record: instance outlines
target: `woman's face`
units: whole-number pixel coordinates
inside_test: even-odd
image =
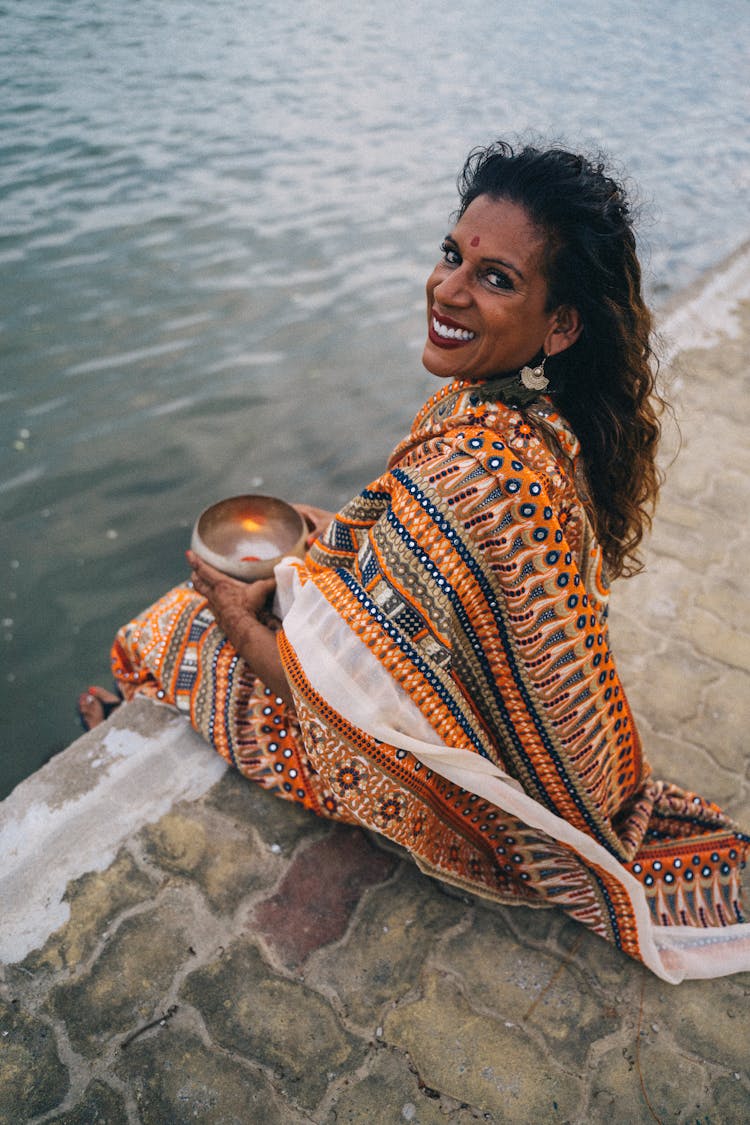
[[[483,381],[500,374],[514,372],[537,357],[543,349],[548,356],[567,347],[573,340],[564,341],[557,310],[546,312],[547,284],[542,269],[544,243],[542,234],[531,221],[523,207],[512,202],[483,195],[474,199],[442,245],[443,256],[426,282],[428,334],[423,356],[424,367],[439,377]]]

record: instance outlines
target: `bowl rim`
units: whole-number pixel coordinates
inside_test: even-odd
[[[209,505],[198,514],[194,525],[197,529],[204,517],[212,511],[225,505],[244,500],[253,500],[268,501],[285,509],[292,513],[300,529],[300,534],[306,527],[306,521],[300,512],[291,504],[282,498],[268,494],[256,493],[242,493],[223,498]]]
[[[255,580],[273,569],[277,563],[287,556],[303,557],[306,545],[307,523],[301,513],[283,498],[261,493],[240,493],[217,501],[203,509],[195,519],[191,537],[191,549],[208,563],[231,577],[246,581]],[[215,509],[234,502],[248,500],[270,501],[273,505],[292,513],[298,528],[298,534],[296,540],[276,555],[250,562],[234,561],[212,549],[204,540],[205,529],[200,526],[205,517]]]

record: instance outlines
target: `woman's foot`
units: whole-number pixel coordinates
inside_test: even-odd
[[[97,686],[91,686],[78,697],[78,712],[82,725],[86,731],[90,730],[101,724],[122,701],[122,697]]]

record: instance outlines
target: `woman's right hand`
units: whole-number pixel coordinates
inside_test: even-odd
[[[189,549],[185,554],[191,569],[191,580],[196,591],[205,598],[219,627],[234,648],[263,683],[286,702],[291,704],[292,698],[279,653],[275,628],[268,625],[268,604],[275,588],[274,579],[261,579],[251,583],[240,582],[211,566]]]
[[[291,504],[304,519],[309,532],[305,545],[309,548],[316,538],[322,535],[335,517],[335,513],[308,504]]]

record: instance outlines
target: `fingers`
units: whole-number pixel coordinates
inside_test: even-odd
[[[218,581],[227,577],[223,573],[209,564],[191,550],[185,552],[187,560],[193,572],[194,576],[197,575],[201,581],[212,586]]]
[[[215,586],[217,579],[211,572],[214,568],[210,568],[205,569],[200,563],[196,561],[191,570],[190,579],[196,591],[204,596],[208,597]]]
[[[247,585],[247,593],[245,597],[245,604],[250,612],[257,613],[263,608],[276,587],[275,579],[270,578],[268,579],[259,579]]]
[[[309,533],[306,538],[306,547],[309,547],[317,536],[316,529],[316,523],[313,511],[308,505],[294,503],[292,506],[302,517]]]
[[[322,535],[336,514],[308,504],[296,504],[292,505],[304,519],[310,533],[306,541],[306,546],[310,547],[315,540]]]
[[[196,591],[213,603],[218,594],[231,592],[234,597],[241,599],[241,603],[248,612],[255,614],[263,607],[275,588],[276,583],[274,578],[259,579],[249,583],[232,578],[210,565],[189,549],[185,554],[191,569],[191,580]]]
[[[233,584],[242,588],[244,584],[235,579],[228,576],[205,561],[193,551],[189,550],[186,554],[187,561],[191,567],[191,579],[197,591],[207,597],[219,584],[226,586]]]
[[[298,504],[296,503],[292,505],[303,517],[311,528],[328,524],[334,517],[335,513],[329,511],[309,504]]]

